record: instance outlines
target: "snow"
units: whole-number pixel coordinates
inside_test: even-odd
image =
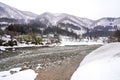
[[[4,17],[18,19],[25,19],[26,20],[31,19],[35,19],[35,15],[36,16],[38,15],[36,15],[32,13],[30,15],[30,11],[28,15],[28,12],[18,10],[18,9],[11,7],[5,4],[0,2],[0,7],[3,8],[4,11],[1,11],[0,18]],[[33,14],[34,16],[32,16]]]
[[[60,46],[71,45],[103,45],[105,43],[99,42],[82,42],[70,41],[62,41],[62,44],[61,42]]]
[[[107,19],[111,17],[104,17],[106,18],[102,18],[93,22],[91,25],[91,28],[93,28],[97,26],[101,26],[100,25],[105,27],[106,26],[116,26],[116,24],[119,29],[120,27],[120,18],[113,18],[113,20],[111,20]]]
[[[2,37],[2,40],[7,42],[11,40],[9,35],[6,35]]]
[[[120,80],[120,68],[119,70],[120,65],[119,62],[120,64],[120,59],[116,58],[114,59],[110,59],[96,60],[81,67],[77,69],[77,73],[76,71],[74,75],[73,75],[71,80],[81,80],[79,79],[84,80]]]
[[[1,51],[5,51],[6,50],[4,46],[0,46],[0,49]]]
[[[93,20],[85,18],[83,18],[71,15],[63,13],[59,14],[61,13],[54,13],[56,14],[47,12],[45,13],[44,13],[37,17],[37,19],[39,19],[41,21],[46,22],[47,19],[50,25],[50,23],[55,26],[59,23],[67,23],[72,24],[78,26],[85,31],[87,31],[83,28],[85,27],[89,29],[92,29],[96,27],[96,26],[100,26],[100,25],[105,27],[106,26],[116,26],[117,25],[120,29],[120,18],[113,18],[113,20],[110,20],[108,19],[112,17],[105,17],[97,20]]]
[[[101,39],[97,41],[89,40],[90,39],[85,39],[81,40],[81,41],[70,38],[70,37],[63,36],[62,35],[61,40],[62,38],[60,46],[73,45],[103,45],[104,44],[102,40],[103,39]]]
[[[0,80],[34,80],[36,78],[37,74],[38,73],[34,73],[36,72],[30,69],[22,71],[19,70],[22,68],[15,68],[13,69],[12,69],[8,71],[4,71],[0,72]],[[12,71],[16,72],[13,74],[9,73]]]
[[[71,78],[71,80],[120,80],[120,68],[119,70],[120,66],[120,43],[116,42],[118,43],[111,43],[101,47],[87,55],[81,63],[77,70],[74,73]]]
[[[11,46],[0,46],[0,50],[3,51],[4,51],[9,48],[13,48],[14,51],[16,49],[14,48],[28,47],[36,47],[49,46],[60,46],[73,45],[103,45],[104,44],[103,41],[107,39],[103,38],[100,38],[96,41],[88,39],[80,39],[82,40],[78,39],[76,41],[76,39],[71,37],[65,36],[60,36],[61,41],[59,42],[61,43],[53,43],[48,45],[44,44],[44,45],[39,44],[41,45],[30,44],[32,43],[26,44],[25,42],[21,43],[17,42],[17,45]],[[9,35],[6,35],[2,37],[2,40],[6,41],[3,43],[3,44],[11,40]],[[13,39],[16,41],[18,40]]]
[[[66,24],[67,23],[77,26],[83,30],[77,30],[73,29],[74,32],[78,31],[76,32],[78,33],[79,31],[79,34],[85,33],[86,31],[87,30],[83,27],[88,27],[90,20],[88,19],[87,18],[85,23],[83,18],[81,18],[71,15],[63,13],[60,14],[58,13],[55,14],[47,12],[45,13],[44,13],[38,16],[36,19],[48,25],[51,24],[55,26],[59,24],[59,23],[63,23]],[[60,27],[62,27],[61,25]]]
[[[82,65],[86,63],[88,63],[88,61],[91,62],[89,61],[93,61],[97,59],[97,60],[100,59],[107,58],[108,57],[112,57],[120,52],[120,43],[112,43],[108,44],[104,46],[103,46],[96,50],[92,52],[84,58],[84,59],[81,64]]]

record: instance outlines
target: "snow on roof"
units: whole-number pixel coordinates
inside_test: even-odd
[[[73,75],[72,74],[71,80],[120,80],[120,68],[119,70],[120,66],[120,43],[112,43],[108,44],[99,48],[91,53],[87,55],[78,68]]]

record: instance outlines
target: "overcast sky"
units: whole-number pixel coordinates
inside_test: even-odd
[[[41,14],[45,12],[58,13],[66,13],[74,15],[81,17],[87,17],[85,18],[95,19],[93,20],[98,19],[104,17],[120,17],[120,0],[0,0],[0,2],[2,2],[6,4],[16,8],[20,10],[29,11],[33,12],[37,14]]]

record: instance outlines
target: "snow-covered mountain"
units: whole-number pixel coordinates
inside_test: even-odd
[[[91,25],[94,26],[101,25],[102,26],[106,26],[111,25],[112,26],[116,25],[120,26],[120,18],[115,18],[105,17],[107,18],[102,18],[98,20],[97,20]]]
[[[9,6],[0,2],[0,26],[4,26],[14,23],[20,24],[25,23],[29,23],[29,22],[31,19],[36,21],[36,23],[40,23],[39,22],[48,27],[56,26],[60,28],[61,29],[67,30],[71,32],[72,31],[77,34],[80,35],[78,34],[82,34],[92,31],[115,31],[116,29],[120,29],[120,18],[114,18],[108,17],[102,18],[98,20],[92,20],[87,18],[83,18],[68,14],[62,13],[52,13],[46,12],[40,15],[35,14],[31,12],[23,11],[21,11],[15,8]]]
[[[108,17],[102,18],[98,20],[93,20],[85,18],[83,18],[67,14],[63,13],[55,14],[47,12],[45,13],[44,13],[38,16],[36,19],[37,20],[47,25],[48,26],[54,25],[55,26],[62,27],[60,28],[64,29],[68,28],[69,31],[72,30],[76,33],[78,34],[82,34],[87,32],[88,30],[91,31],[114,31],[119,28],[120,28],[120,18],[114,18]]]
[[[37,19],[38,20],[44,22],[48,21],[50,24],[55,25],[59,24],[60,23],[68,23],[80,26],[84,26],[87,27],[91,25],[93,21],[89,19],[85,18],[82,18],[68,14],[62,13],[57,13],[55,14],[47,12],[45,13],[44,13],[38,16]]]
[[[72,30],[76,33],[78,34],[85,33],[92,22],[92,20],[86,18],[82,18],[67,14],[63,13],[59,14],[61,13],[58,13],[54,14],[47,12],[45,13],[44,13],[38,16],[36,19],[37,20],[47,25],[48,26],[52,26],[50,25],[54,26],[61,27],[59,28],[66,29],[67,27],[68,30]]]
[[[15,8],[9,6],[5,4],[0,2],[0,18],[7,18],[18,19],[22,19],[26,21],[30,19],[35,19],[37,15],[33,13],[24,11],[21,11]]]
[[[120,28],[120,18],[116,18],[106,17],[107,18],[102,18],[93,22],[91,26],[91,28],[95,28],[97,26],[104,26],[102,27],[110,26],[114,26],[112,27],[117,26],[117,28]]]
[[[104,26],[102,27],[109,26],[116,26],[120,27],[120,18],[105,17],[97,20],[92,20],[87,18],[83,18],[68,14],[62,13],[61,14],[59,13],[56,14],[47,12],[45,13],[44,13],[38,16],[36,19],[47,24],[47,25],[52,24],[52,25],[56,25],[60,23],[66,23],[64,24],[70,23],[68,24],[73,24],[80,27],[83,26],[87,28],[92,29],[96,27],[97,26]]]

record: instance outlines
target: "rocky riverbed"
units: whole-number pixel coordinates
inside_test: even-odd
[[[76,70],[80,63],[83,58],[89,53],[99,47],[101,46],[99,45],[92,45],[88,46],[72,46],[56,47],[51,47],[37,48],[39,47],[33,48],[19,48],[13,51],[11,50],[0,53],[0,71],[10,69],[10,68],[21,67],[25,65],[26,64],[36,71],[38,74],[36,80],[70,80],[70,78],[74,71]]]

